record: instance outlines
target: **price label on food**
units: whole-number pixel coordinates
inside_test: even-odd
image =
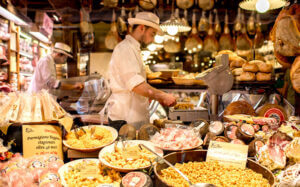
[[[25,158],[27,158],[35,155],[52,154],[56,155],[60,157],[60,159],[63,159],[62,144],[62,134],[61,129],[57,126],[46,124],[42,125],[22,125],[22,129],[23,149],[23,154]]]
[[[217,161],[221,164],[227,166],[231,166],[239,168],[244,168],[246,167],[248,151],[248,146],[246,145],[234,144],[222,142],[210,141],[210,142],[207,154],[206,161]]]

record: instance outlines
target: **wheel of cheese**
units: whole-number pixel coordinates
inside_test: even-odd
[[[290,77],[292,84],[292,85],[294,89],[297,93],[300,93],[300,56],[298,57],[297,57],[292,65],[290,72]]]
[[[244,114],[249,115],[256,116],[256,114],[253,108],[248,102],[244,101],[237,101],[229,104],[224,111],[224,115],[223,116],[229,115],[240,114]],[[229,120],[224,117],[224,121],[231,121]]]
[[[280,123],[286,120],[288,120],[287,114],[285,110],[282,106],[276,104],[272,104],[268,103],[258,108],[256,112],[258,115],[259,116],[274,118]]]
[[[142,172],[131,172],[127,174],[122,178],[121,186],[124,187],[129,187],[133,186],[138,187],[152,187],[153,185],[151,178],[149,176]]]

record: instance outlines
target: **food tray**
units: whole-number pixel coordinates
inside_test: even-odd
[[[112,141],[104,145],[98,147],[92,148],[75,148],[69,145],[68,145],[66,140],[63,140],[63,142],[64,146],[65,146],[71,149],[77,150],[83,152],[91,152],[99,150],[104,147],[111,144],[117,139],[118,135],[118,134],[117,130],[111,127],[102,125],[89,125],[91,126],[87,126],[81,127],[85,130],[91,127],[95,126],[96,128],[99,127],[104,128],[108,130],[112,133],[113,138]],[[74,132],[74,129],[71,131]]]
[[[192,161],[197,161],[202,162],[206,160],[206,156],[207,152],[206,150],[198,150],[196,151],[191,151],[177,152],[171,153],[165,156],[164,158],[172,164],[175,165],[176,163],[180,163]],[[262,174],[264,178],[266,178],[271,186],[274,186],[275,180],[275,178],[271,171],[259,164],[252,160],[248,159],[247,162],[247,168],[251,169],[256,172]],[[167,164],[163,163],[157,163],[154,168],[155,175],[156,179],[156,185],[160,187],[167,187],[168,185],[164,182],[162,180],[160,176],[161,170],[165,169],[169,167]]]
[[[209,120],[208,110],[207,109],[200,107],[202,108],[195,108],[192,110],[176,110],[172,108],[171,108],[169,112],[169,116],[168,117],[172,120],[178,120],[186,122],[189,122],[198,120],[200,118],[207,120]]]
[[[105,157],[103,157],[105,153],[109,153],[114,151],[114,144],[112,144],[102,149],[99,153],[99,159],[101,163],[108,167],[116,170],[117,171],[124,172],[128,172],[136,170],[140,170],[145,169],[151,166],[152,165],[146,166],[148,167],[136,168],[123,168],[117,167],[112,165],[103,158]],[[163,156],[163,150],[155,146],[152,142],[140,140],[130,140],[125,142],[133,145],[143,144],[150,148],[150,149],[154,151],[161,156]],[[120,142],[118,142],[117,146],[121,148],[122,148],[122,143]]]

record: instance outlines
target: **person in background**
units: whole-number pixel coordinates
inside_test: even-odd
[[[55,64],[61,64],[65,63],[68,57],[72,58],[71,51],[71,47],[66,44],[58,42],[56,42],[51,54],[48,55],[40,59],[38,62],[33,75],[28,91],[31,93],[36,93],[42,90],[43,89],[47,90],[56,89],[63,89],[67,90],[78,89],[83,89],[83,84],[79,83],[74,84],[74,85],[63,83],[60,82],[56,77],[56,69]]]
[[[122,127],[121,126],[127,123],[134,125],[138,129],[144,124],[149,122],[149,113],[148,109],[149,105],[149,99],[153,99],[158,101],[165,106],[172,106],[176,104],[176,98],[171,94],[169,94],[154,88],[147,83],[146,78],[146,71],[141,56],[141,47],[143,48],[152,43],[157,32],[161,32],[159,24],[159,18],[154,14],[150,12],[140,12],[136,14],[135,18],[129,18],[128,21],[133,28],[132,33],[126,35],[125,39],[116,46],[113,52],[109,67],[109,76],[110,86],[112,93],[106,104],[106,106],[102,111],[102,112],[108,109],[108,119],[110,125],[118,130]]]

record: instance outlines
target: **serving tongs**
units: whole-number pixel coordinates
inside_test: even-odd
[[[155,152],[145,145],[143,144],[139,144],[139,148],[142,149],[142,147],[146,148],[149,151],[155,155],[161,160],[171,167],[172,168],[182,176],[189,184],[189,186],[194,187],[216,187],[215,185],[207,183],[199,183],[193,184],[188,178],[185,174],[184,174],[177,168],[165,159],[164,158],[160,156]]]
[[[86,132],[83,128],[78,126],[79,125],[74,125],[75,129],[74,127],[74,133],[77,139],[81,138],[80,137],[79,133],[78,135],[79,130],[81,130],[85,133],[83,134],[86,134]]]

